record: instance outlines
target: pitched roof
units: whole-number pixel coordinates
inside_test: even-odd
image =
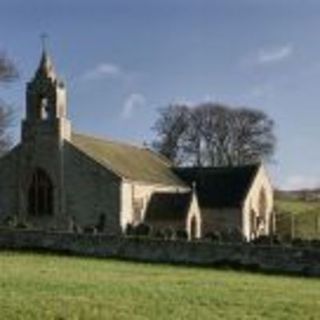
[[[185,193],[155,193],[152,195],[147,207],[146,211],[145,222],[153,222],[166,220],[184,220],[187,216],[191,201],[192,197],[192,192]]]
[[[240,207],[245,199],[251,185],[258,171],[260,164],[256,164],[252,165],[235,167],[223,167],[215,168],[211,167],[205,168],[176,168],[175,171],[180,178],[190,185],[194,182],[196,183],[196,189],[200,207],[205,208],[223,208]]]
[[[170,162],[157,154],[146,148],[131,145],[78,134],[72,133],[71,143],[80,150],[108,169],[120,176],[132,180],[168,185],[181,186],[187,187],[185,184],[180,178],[174,174]]]

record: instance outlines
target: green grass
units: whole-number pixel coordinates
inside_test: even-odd
[[[213,319],[310,319],[318,319],[320,312],[320,279],[310,279],[279,276],[271,276],[241,272],[147,264],[60,256],[22,253],[0,252],[0,319],[61,319]]]
[[[307,239],[320,239],[320,201],[306,201],[294,199],[280,198],[281,199],[276,199],[275,206],[277,214],[276,221],[276,228],[277,232],[281,235],[287,235],[291,234],[291,224],[294,223],[294,236],[298,238]]]
[[[298,215],[299,214],[307,214],[311,212],[316,212],[320,214],[320,202],[318,201],[308,201],[289,199],[277,199],[275,203],[275,207],[281,212],[285,212],[294,214]]]

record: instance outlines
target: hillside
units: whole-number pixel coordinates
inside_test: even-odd
[[[314,190],[309,190],[287,191],[281,191],[279,190],[275,191],[275,206],[277,211],[296,214],[305,214],[315,212],[320,212],[320,192],[319,188]]]
[[[308,239],[320,238],[320,190],[301,190],[299,191],[276,191],[275,196],[276,227],[277,231],[280,235]]]

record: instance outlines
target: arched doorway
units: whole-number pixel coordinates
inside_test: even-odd
[[[195,216],[194,215],[191,219],[190,230],[190,239],[192,240],[197,238],[197,221]]]
[[[257,217],[256,212],[252,209],[251,208],[250,215],[250,225],[251,229],[250,236],[251,239],[255,239],[257,234]]]
[[[264,188],[263,187],[260,191],[259,197],[258,210],[259,210],[258,215],[258,219],[259,235],[264,234],[266,234],[267,230],[266,231],[267,215],[267,199],[266,192]]]
[[[46,215],[52,215],[54,210],[53,209],[53,185],[51,180],[47,173],[41,168],[36,168],[33,174],[31,181],[28,192],[28,213],[35,216]]]

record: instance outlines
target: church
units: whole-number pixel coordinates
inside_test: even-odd
[[[58,77],[49,54],[44,49],[39,65],[33,77],[26,87],[26,113],[21,125],[21,141],[10,151],[0,159],[0,225],[23,225],[33,229],[67,231],[95,228],[100,232],[111,234],[123,234],[129,225],[134,226],[143,223],[160,230],[167,228],[186,231],[189,239],[201,238],[212,232],[228,230],[238,230],[246,240],[251,240],[261,235],[269,235],[273,230],[273,189],[264,166],[260,164],[231,168],[175,168],[169,160],[147,148],[95,137],[73,132],[71,123],[67,116],[67,103],[66,84]]]

